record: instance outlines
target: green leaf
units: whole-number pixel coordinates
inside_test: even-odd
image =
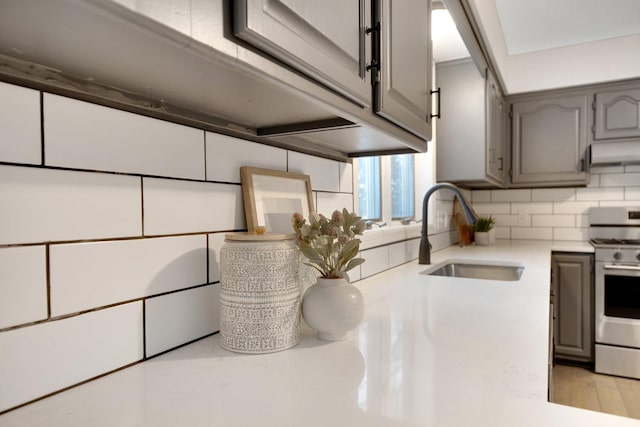
[[[345,268],[344,271],[348,271],[359,265],[363,264],[365,261],[365,259],[361,258],[355,258],[350,261],[349,262]]]

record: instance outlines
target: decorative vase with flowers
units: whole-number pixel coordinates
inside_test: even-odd
[[[296,244],[307,261],[305,264],[316,270],[320,275],[315,283],[304,294],[302,304],[302,314],[306,323],[317,331],[319,339],[333,341],[345,339],[350,331],[360,323],[364,314],[364,299],[358,288],[350,284],[346,273],[364,262],[363,258],[357,258],[360,242],[356,235],[362,235],[366,223],[358,216],[343,209],[342,212],[335,210],[330,219],[321,214],[311,213],[307,222],[300,213],[295,213],[292,218],[292,225],[297,237]]]

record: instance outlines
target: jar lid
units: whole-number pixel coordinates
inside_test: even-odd
[[[262,234],[258,234],[254,232],[239,232],[235,233],[227,233],[225,236],[225,240],[232,241],[254,241],[258,242],[269,241],[274,241],[291,240],[295,239],[296,235],[295,233],[273,233],[269,232]]]

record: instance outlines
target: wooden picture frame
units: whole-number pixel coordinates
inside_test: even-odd
[[[245,215],[248,232],[255,232],[257,226],[266,227],[266,232],[279,233],[294,233],[291,224],[291,217],[296,212],[301,213],[304,218],[308,218],[309,214],[314,211],[310,177],[307,175],[274,170],[245,166],[240,168]]]

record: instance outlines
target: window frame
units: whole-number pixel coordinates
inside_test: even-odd
[[[380,194],[382,218],[376,219],[366,219],[380,223],[385,223],[389,226],[400,226],[402,219],[410,219],[418,221],[422,220],[422,198],[428,189],[435,181],[435,175],[434,154],[432,151],[424,153],[411,153],[413,158],[414,180],[414,213],[413,217],[392,218],[391,179],[391,162],[390,155],[380,156],[381,166],[381,194]],[[358,158],[353,160],[354,200],[354,204],[357,213],[359,205],[358,198]]]

